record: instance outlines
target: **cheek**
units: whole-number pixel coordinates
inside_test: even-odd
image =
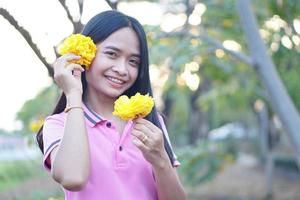
[[[96,77],[99,77],[99,74],[100,72],[98,68],[99,67],[95,62],[94,64],[90,66],[89,70],[86,70],[86,79],[88,83],[89,83],[94,80],[98,78]]]
[[[138,69],[136,68],[134,68],[130,70],[130,74],[131,78],[135,81],[137,79],[138,73]]]
[[[99,61],[100,59],[98,55],[96,58],[95,57],[92,63],[91,62],[90,70],[93,68],[95,68],[95,66],[99,65],[100,62]]]

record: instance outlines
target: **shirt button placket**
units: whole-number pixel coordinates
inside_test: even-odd
[[[108,128],[111,128],[112,125],[111,122],[107,122],[106,125]],[[122,145],[119,145],[119,151],[122,151],[123,149]]]
[[[110,123],[112,122],[107,122],[106,125],[109,129],[110,128],[112,124]]]
[[[122,152],[123,148],[120,144],[119,149],[120,152],[121,150]]]

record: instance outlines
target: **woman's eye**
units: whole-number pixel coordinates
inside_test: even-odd
[[[118,55],[114,52],[107,52],[105,53],[111,57],[116,57]]]
[[[136,67],[140,65],[140,62],[137,60],[131,60],[129,61],[131,65],[136,66]]]

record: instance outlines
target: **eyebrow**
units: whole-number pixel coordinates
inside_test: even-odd
[[[112,46],[107,46],[103,48],[107,49],[111,49],[114,50],[118,52],[122,52],[121,51],[119,48]],[[132,56],[139,58],[140,58],[140,54],[132,54]]]

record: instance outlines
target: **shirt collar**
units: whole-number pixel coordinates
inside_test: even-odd
[[[93,127],[97,124],[104,120],[103,118],[90,108],[84,103],[83,102],[84,115],[88,124],[92,127]]]

